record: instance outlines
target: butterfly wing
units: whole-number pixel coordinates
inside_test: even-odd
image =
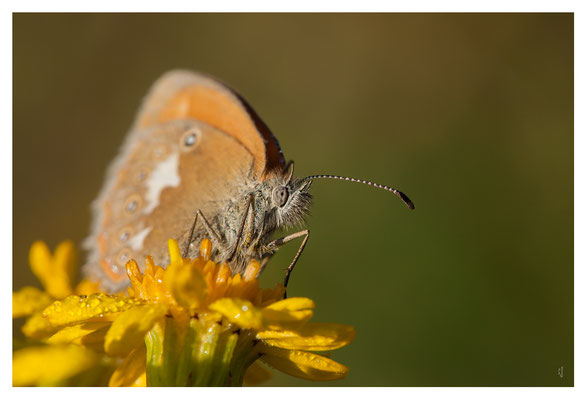
[[[106,290],[117,291],[128,285],[124,263],[132,258],[142,262],[147,254],[153,255],[156,263],[165,265],[167,261],[166,241],[171,238],[181,240],[186,238],[196,210],[200,209],[208,218],[213,219],[222,212],[226,203],[243,192],[243,186],[253,179],[262,180],[268,171],[283,167],[285,163],[277,141],[250,107],[230,89],[211,78],[185,71],[177,71],[166,74],[156,82],[145,99],[120,153],[109,169],[104,187],[94,205],[94,217],[90,236],[84,243],[90,254],[84,271],[91,279],[98,280]]]
[[[254,158],[254,171],[256,176],[261,179],[269,171],[279,168],[283,169],[285,160],[277,140],[266,125],[248,103],[237,93],[233,89],[210,77],[189,71],[178,70],[166,73],[156,82],[144,101],[142,107],[135,120],[134,129],[139,129],[174,120],[188,118],[204,122],[232,136],[246,147]]]

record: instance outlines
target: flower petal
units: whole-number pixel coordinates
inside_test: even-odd
[[[312,353],[296,350],[287,350],[269,346],[262,345],[259,352],[263,353],[260,360],[285,373],[299,378],[317,381],[325,381],[341,379],[345,377],[349,368],[328,358]]]
[[[27,337],[37,339],[44,339],[50,336],[56,332],[58,328],[53,326],[41,313],[35,313],[28,319],[22,328],[22,331]]]
[[[285,292],[285,287],[281,283],[277,283],[273,289],[266,288],[261,291],[260,296],[259,302],[260,306],[264,307],[282,299]]]
[[[98,283],[94,282],[84,279],[78,283],[74,291],[76,295],[91,295],[91,294],[100,292],[100,287]]]
[[[158,319],[164,316],[167,311],[167,307],[162,304],[149,304],[132,308],[124,312],[114,320],[105,338],[104,347],[107,354],[115,356],[125,356],[134,348],[143,343],[145,334],[151,329]]]
[[[176,240],[170,239],[169,239],[167,243],[168,245],[168,250],[170,257],[170,264],[178,263],[182,263],[183,261],[182,255],[181,252],[179,245]]]
[[[109,387],[146,386],[146,350],[145,346],[141,346],[136,348],[124,359],[122,363],[114,372],[110,379],[109,383]]]
[[[65,380],[93,367],[98,361],[98,357],[91,351],[81,346],[73,345],[56,345],[52,346],[39,346],[26,348],[15,352],[13,356],[13,386],[29,386],[33,385],[44,386],[49,386],[61,383]]]
[[[313,300],[303,297],[292,297],[294,298],[289,298],[278,301],[269,305],[265,308],[269,310],[282,311],[297,311],[315,308],[315,304]]]
[[[313,313],[312,309],[315,307],[315,303],[311,299],[299,297],[297,298],[290,298],[278,301],[262,309],[263,316],[268,324],[270,328],[288,327],[296,323],[304,322],[308,320],[312,317]]]
[[[329,323],[308,323],[295,330],[268,330],[257,333],[256,338],[262,340],[269,345],[286,349],[295,350],[318,351],[324,351],[336,349],[344,346],[350,343],[355,337],[355,332],[353,327],[348,325]]]
[[[75,278],[76,272],[76,266],[77,256],[75,246],[72,241],[67,240],[60,243],[56,248],[54,253],[53,258],[54,267],[60,271],[62,271],[68,282],[68,285],[71,289],[71,282],[73,282]]]
[[[99,319],[106,320],[109,314],[117,313],[142,304],[142,301],[138,299],[119,297],[112,295],[108,295],[101,293],[97,293],[89,296],[69,296],[61,301],[57,301],[52,304],[43,311],[43,315],[54,327],[64,326],[87,321],[93,319]]]
[[[17,292],[13,292],[12,301],[13,299],[12,310],[13,318],[17,318],[30,315],[45,308],[53,302],[53,299],[46,293],[37,288],[28,286],[21,289]]]
[[[209,306],[210,309],[218,312],[228,319],[230,322],[234,323],[243,328],[248,329],[261,329],[263,325],[263,313],[249,301],[237,298],[230,298],[222,298],[216,301]]]
[[[194,310],[204,303],[208,292],[207,283],[201,271],[194,265],[182,259],[177,242],[169,239],[168,244],[171,261],[165,272],[165,283],[168,289],[172,294],[178,304],[190,310]]]
[[[273,375],[271,371],[266,368],[262,366],[260,362],[257,361],[251,364],[245,373],[243,384],[245,386],[250,386],[257,385],[266,381],[270,379]]]
[[[110,325],[112,322],[90,322],[66,327],[60,330],[48,339],[47,338],[47,343],[52,344],[62,344],[67,343],[84,344],[81,339],[97,331]]]
[[[37,240],[31,247],[29,254],[29,261],[33,272],[38,278],[48,293],[55,298],[62,299],[72,293],[71,283],[75,269],[76,257],[75,247],[71,241],[67,241],[60,243],[57,247],[53,256],[45,243]]]

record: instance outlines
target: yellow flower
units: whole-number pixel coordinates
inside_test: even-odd
[[[256,259],[250,263],[243,274],[232,274],[227,264],[217,264],[210,260],[211,244],[209,240],[202,241],[199,258],[183,260],[177,242],[169,240],[170,264],[165,268],[155,265],[149,256],[143,273],[133,259],[126,266],[131,285],[127,297],[96,293],[89,296],[72,295],[45,308],[41,318],[44,324],[38,323],[26,333],[30,337],[42,337],[51,334],[44,342],[57,346],[72,344],[104,353],[110,359],[121,360],[109,381],[110,386],[221,386],[260,382],[270,376],[269,372],[259,365],[260,361],[290,375],[311,380],[329,380],[345,378],[348,368],[316,352],[333,350],[348,344],[355,336],[354,328],[346,325],[307,322],[313,316],[314,302],[307,298],[283,298],[285,288],[279,284],[273,289],[260,289],[257,277],[261,268]]]
[[[45,242],[37,241],[31,247],[29,255],[29,261],[32,271],[40,281],[45,291],[29,286],[23,288],[17,292],[13,293],[13,318],[25,317],[42,310],[57,299],[62,299],[72,294],[88,294],[98,290],[98,285],[85,280],[79,283],[75,289],[71,289],[76,273],[76,261],[77,257],[74,245],[71,241],[65,241],[59,244],[52,255]]]
[[[57,345],[53,346],[35,346],[27,347],[16,352],[13,357],[13,386],[29,386],[33,385],[44,386],[59,386],[76,384],[80,386],[95,384],[100,381],[100,377],[112,373],[110,367],[101,361],[99,356],[94,352],[82,346],[70,345]]]
[[[38,241],[31,246],[29,257],[30,267],[41,283],[45,291],[29,285],[13,293],[13,318],[29,317],[22,329],[25,335],[34,339],[46,339],[58,330],[42,315],[42,311],[56,300],[64,298],[72,294],[86,294],[98,291],[98,284],[83,280],[73,289],[76,272],[76,252],[72,241],[65,241],[59,244],[52,255],[46,243]],[[39,385],[46,386],[68,384],[96,384],[104,380],[100,374],[112,374],[107,363],[88,348],[64,345],[60,346],[48,346],[33,342],[33,346],[21,348],[13,354],[13,384],[17,386],[30,385]],[[70,380],[75,377],[75,382]],[[45,367],[51,364],[51,368]]]
[[[32,245],[29,255],[29,261],[33,272],[41,282],[48,293],[55,298],[64,298],[72,293],[72,283],[74,279],[76,258],[76,254],[74,246],[71,241],[64,241],[58,245],[53,255],[45,243],[38,241]]]
[[[74,245],[71,241],[65,241],[59,244],[53,255],[45,243],[38,241],[31,246],[29,257],[30,268],[44,287],[45,291],[29,286],[23,288],[13,294],[13,318],[30,317],[22,328],[25,335],[38,339],[46,337],[55,330],[42,317],[40,312],[55,300],[62,299],[72,294],[88,294],[98,291],[98,284],[83,280],[72,290],[76,272],[76,261],[77,257]]]

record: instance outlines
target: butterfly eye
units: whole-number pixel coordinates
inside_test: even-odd
[[[280,207],[283,207],[287,202],[289,195],[289,193],[287,187],[282,186],[274,189],[272,197],[273,197],[273,202]]]

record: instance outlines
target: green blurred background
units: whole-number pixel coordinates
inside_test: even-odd
[[[67,237],[81,243],[90,223],[89,205],[102,185],[105,168],[117,152],[146,88],[164,71],[180,67],[207,72],[231,84],[245,96],[276,134],[287,158],[296,160],[296,174],[334,173],[373,180],[404,190],[417,204],[412,213],[394,195],[365,186],[338,181],[316,181],[311,189],[316,199],[307,224],[313,234],[291,280],[290,295],[312,297],[318,305],[315,320],[353,324],[358,334],[352,345],[332,353],[334,359],[351,367],[347,379],[326,385],[373,386],[516,385],[573,386],[573,14],[315,14],[182,14],[89,14],[15,14],[14,19],[14,288],[37,282],[28,269],[27,254],[32,241],[43,238],[52,247]],[[291,244],[274,257],[262,279],[268,286],[279,280],[298,246]],[[272,385],[314,385],[276,372]]]

